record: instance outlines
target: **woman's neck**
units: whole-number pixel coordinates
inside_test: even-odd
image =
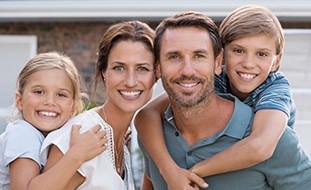
[[[112,127],[114,135],[115,143],[118,144],[122,143],[122,142],[134,115],[134,113],[128,112],[124,112],[123,110],[119,109],[118,109],[114,106],[111,105],[107,103],[106,103],[99,107],[97,111],[100,115],[105,121],[107,123]]]

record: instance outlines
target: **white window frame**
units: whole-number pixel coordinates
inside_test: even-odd
[[[23,60],[23,63],[16,63],[16,65],[19,64],[25,64],[28,59],[32,57],[37,54],[37,37],[33,35],[0,35],[0,46],[4,44],[12,44],[17,46],[20,44],[24,46],[26,45],[25,51],[28,51],[23,53],[29,57],[25,57],[27,60]],[[8,116],[9,114],[9,108],[1,103],[0,108],[0,117],[1,121],[0,122],[0,133],[4,130],[5,126],[4,122]],[[16,73],[16,77],[12,79],[8,79],[7,83],[11,83],[13,85],[12,88],[15,88],[15,81],[17,77]],[[1,91],[5,93],[5,97],[10,97],[14,98],[14,95],[10,90],[7,94],[5,91]],[[4,64],[7,64],[8,60],[3,60]],[[16,49],[12,50],[17,56],[19,52],[14,52],[15,50]],[[3,89],[0,90],[4,90],[4,87],[0,87]],[[7,66],[3,65],[1,66],[5,67]],[[20,71],[16,71],[17,73]]]

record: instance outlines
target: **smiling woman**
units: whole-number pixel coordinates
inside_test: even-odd
[[[153,86],[156,80],[154,69],[155,60],[153,52],[153,47],[154,31],[147,24],[137,21],[128,21],[119,23],[111,26],[104,34],[99,45],[99,49],[94,84],[95,93],[100,82],[104,84],[105,89],[100,89],[100,93],[105,92],[106,97],[106,101],[101,105],[91,109],[77,116],[70,121],[62,128],[49,135],[46,139],[42,147],[42,156],[44,157],[50,149],[49,155],[44,172],[47,171],[61,158],[67,153],[70,141],[70,128],[73,123],[78,123],[82,125],[81,131],[85,131],[97,124],[101,125],[101,130],[106,131],[108,141],[107,144],[107,151],[100,154],[91,160],[82,164],[66,187],[66,189],[75,189],[78,187],[82,189],[99,189],[112,190],[116,189],[125,190],[134,190],[134,185],[130,159],[130,154],[125,144],[124,138],[135,112],[151,99],[153,91]]]

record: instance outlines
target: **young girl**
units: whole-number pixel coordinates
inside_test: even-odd
[[[162,130],[160,129],[161,123],[159,112],[163,113],[169,101],[166,94],[162,95],[143,109],[136,117],[135,124],[140,137],[145,147],[155,162],[166,181],[169,189],[173,189],[194,188],[190,185],[194,183],[202,185],[203,181],[190,173],[193,172],[201,177],[237,170],[249,167],[261,162],[271,157],[277,144],[279,139],[287,125],[293,127],[295,112],[292,96],[288,82],[281,73],[277,72],[283,52],[284,38],[282,28],[277,18],[267,9],[262,6],[242,6],[235,10],[225,18],[220,27],[220,33],[224,46],[225,69],[221,75],[215,79],[216,91],[223,93],[231,93],[236,96],[245,103],[253,107],[255,114],[252,134],[224,151],[202,162],[195,165],[188,171],[179,168],[172,160],[168,153],[164,143]]]
[[[84,161],[88,160],[105,150],[105,133],[100,131],[98,126],[83,134],[79,134],[79,126],[75,126],[72,131],[72,142],[70,150],[66,156],[56,165],[47,172],[40,175],[44,162],[40,157],[40,147],[46,135],[50,132],[61,127],[64,123],[83,109],[80,88],[80,82],[77,70],[69,57],[59,54],[55,52],[39,54],[29,60],[21,71],[17,79],[17,90],[15,100],[15,105],[19,112],[15,119],[7,125],[5,132],[0,137],[0,189],[4,190],[41,189],[63,189],[76,170]]]
[[[104,84],[105,89],[99,89],[101,93],[106,93],[106,99],[103,104],[76,116],[76,117],[62,128],[49,134],[42,146],[43,148],[43,153],[47,152],[51,146],[46,167],[49,168],[56,164],[59,159],[66,155],[69,147],[71,122],[79,122],[83,126],[82,130],[87,130],[95,124],[100,124],[102,129],[107,132],[107,150],[97,156],[88,162],[83,163],[66,187],[66,190],[75,189],[91,190],[95,189],[114,190],[134,190],[134,185],[131,167],[129,151],[125,145],[124,136],[129,127],[135,112],[151,99],[153,88],[155,82],[153,44],[154,36],[154,32],[147,24],[137,21],[129,21],[115,24],[108,28],[102,37],[99,47],[98,58],[96,68],[96,76],[95,84],[100,82]]]

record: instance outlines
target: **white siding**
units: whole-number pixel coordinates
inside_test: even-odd
[[[289,29],[285,31],[285,35],[286,41],[285,48],[280,70],[284,73],[291,83],[291,86],[293,90],[293,94],[297,109],[297,115],[296,120],[295,129],[298,133],[300,137],[301,142],[310,156],[311,154],[311,139],[309,138],[311,134],[311,30],[297,30]]]

